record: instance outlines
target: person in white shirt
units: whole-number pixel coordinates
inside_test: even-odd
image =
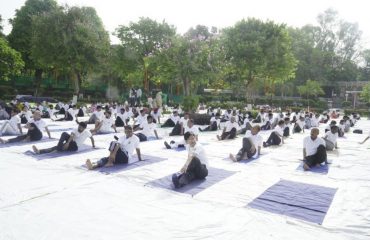
[[[11,110],[11,116],[10,120],[5,120],[1,126],[0,129],[0,136],[5,135],[14,135],[23,134],[21,124],[21,120],[19,116],[18,115],[19,110],[15,108]]]
[[[26,124],[25,128],[29,129],[28,130],[27,134],[22,135],[6,140],[0,138],[0,143],[12,143],[24,141],[37,141],[42,139],[43,135],[41,131],[44,127],[50,139],[51,137],[50,132],[47,127],[45,121],[41,119],[41,112],[37,110],[36,110],[33,115],[33,119]]]
[[[336,123],[338,123],[334,120],[333,120],[329,123],[331,124],[328,124],[325,128],[325,133],[329,131],[330,131],[332,126],[336,126]]]
[[[338,127],[338,136],[340,137],[344,137],[345,129],[345,120],[341,119],[343,120],[340,120]]]
[[[325,146],[325,142],[322,138],[318,137],[319,133],[319,129],[317,128],[313,128],[312,127],[310,136],[305,137],[303,141],[303,154],[304,164],[303,166],[304,170],[309,170],[310,168],[325,162],[326,164],[327,158],[326,150]]]
[[[283,136],[285,137],[289,137],[290,135],[290,128],[291,124],[290,123],[290,119],[289,117],[285,117],[284,120],[284,131]]]
[[[50,148],[43,149],[39,149],[34,145],[32,146],[33,150],[36,154],[41,154],[50,153],[56,151],[60,152],[67,151],[74,152],[79,150],[87,138],[90,138],[93,149],[95,146],[94,139],[90,131],[86,129],[87,125],[85,122],[81,122],[78,124],[78,128],[74,130],[69,134],[65,132],[62,133],[58,143],[57,145]]]
[[[260,125],[256,125],[251,128],[251,130],[247,130],[244,139],[243,137],[243,142],[242,147],[235,156],[232,154],[229,155],[230,159],[234,161],[235,162],[245,159],[256,158],[260,155],[261,149],[263,142],[262,136],[259,135],[260,129]]]
[[[98,124],[99,120],[100,122],[104,117],[104,111],[103,113],[102,108],[99,104],[96,108],[96,112],[95,110],[92,115],[90,117],[87,123],[90,124]],[[76,121],[78,121],[77,119]]]
[[[192,181],[196,179],[205,179],[208,175],[208,160],[205,151],[201,145],[196,141],[195,135],[188,131],[184,136],[185,140],[189,147],[188,150],[188,155],[187,160],[184,165],[179,172],[172,175],[172,181],[176,189],[184,186],[188,184]]]
[[[135,131],[139,130],[141,124],[147,121],[147,117],[148,115],[144,109],[142,109],[141,111],[140,109],[140,114],[138,115],[134,121],[133,131],[134,130]]]
[[[187,113],[185,113],[183,117],[182,116],[178,122],[177,122],[169,135],[170,136],[183,135],[184,133],[184,129],[187,125],[187,123],[189,119],[189,114]]]
[[[246,114],[245,119],[244,117],[243,123],[240,130],[239,129],[238,134],[244,134],[248,131],[252,129],[251,121],[252,120],[248,118],[248,114]]]
[[[262,127],[261,125],[261,130],[271,130],[273,126],[273,113],[269,113],[268,116],[268,118],[264,121]]]
[[[151,115],[153,118],[153,122],[156,123],[160,124],[161,110],[160,108],[153,108],[152,113],[151,111]]]
[[[325,136],[322,138],[325,140],[326,148],[327,151],[332,151],[335,147],[337,150],[338,146],[337,147],[338,130],[339,128],[337,126],[333,125],[332,127],[331,125],[331,130],[325,133]]]
[[[24,106],[21,113],[19,115],[21,119],[21,123],[24,124],[28,123],[32,118],[32,113],[27,106]]]
[[[221,136],[217,135],[217,139],[219,140],[232,139],[236,137],[237,128],[239,127],[237,122],[235,121],[235,117],[232,116],[230,119],[231,120],[227,122],[225,127],[224,128],[222,133]]]
[[[300,133],[302,131],[304,134],[304,123],[305,125],[304,117],[302,116],[300,116],[298,120],[295,123],[293,127],[293,133]]]
[[[278,124],[271,133],[267,141],[265,142],[263,142],[263,146],[266,147],[273,145],[280,145],[280,143],[284,144],[284,137],[283,139],[284,131],[284,127],[285,123],[284,120],[280,120],[278,123]]]
[[[77,109],[76,105],[71,106],[73,107],[67,109],[65,112],[65,114],[64,118],[54,120],[52,119],[54,121],[74,121],[72,120],[76,119],[78,113],[78,109]]]
[[[194,125],[194,121],[193,119],[189,119],[187,120],[187,124],[184,128],[184,132],[186,133],[189,132],[195,135],[196,142],[197,140],[198,142],[199,129]],[[180,148],[184,148],[186,143],[186,140],[184,139],[181,140],[176,142],[177,141],[171,141],[169,145],[165,140],[164,145],[165,145],[167,149]]]
[[[125,109],[123,108],[122,107],[118,113],[117,113],[115,122],[115,126],[118,127],[123,127],[127,124],[124,123],[126,122],[125,119]]]
[[[173,113],[170,117],[170,118],[166,120],[166,122],[161,126],[164,127],[174,127],[176,124],[180,119],[180,118],[177,111],[173,111]]]
[[[94,163],[89,159],[86,160],[86,165],[89,170],[92,170],[96,168],[103,167],[110,167],[116,164],[127,164],[132,159],[134,150],[136,150],[137,155],[139,161],[141,161],[140,142],[139,138],[133,134],[132,126],[128,125],[129,126],[125,126],[125,135],[117,140],[119,141],[111,141],[109,149],[110,153],[108,157],[105,157]]]
[[[140,142],[147,141],[149,137],[154,137],[157,139],[159,139],[158,134],[156,129],[156,125],[157,124],[153,123],[153,119],[151,115],[147,116],[147,121],[143,121],[139,127],[140,130],[141,128],[141,132],[135,134],[140,140]]]
[[[199,131],[203,132],[206,131],[218,131],[216,130],[220,129],[220,115],[219,113],[213,114],[215,113],[212,113],[210,121],[210,125],[203,129],[199,128]]]
[[[112,117],[111,118],[111,113],[110,111],[106,111],[104,114],[105,116],[102,120],[98,122],[98,123],[94,129],[90,130],[93,135],[100,133],[110,133],[112,128],[115,132],[117,132],[116,127],[114,124],[114,121]]]
[[[320,114],[314,114],[316,115],[312,115],[311,118],[311,127],[319,127],[320,119]]]

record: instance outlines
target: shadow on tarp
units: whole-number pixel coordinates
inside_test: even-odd
[[[70,151],[54,152],[42,154],[35,154],[33,151],[29,150],[23,153],[25,155],[30,156],[36,159],[37,160],[41,160],[50,159],[68,156],[72,155],[76,155],[77,156],[84,153],[91,152],[96,150],[105,149],[103,148],[93,148],[90,146],[84,146],[83,148],[77,151]]]
[[[328,174],[329,168],[329,164],[322,165],[316,166],[311,167],[310,170],[305,171],[303,168],[303,164],[304,164],[303,162],[299,164],[299,165],[296,169],[296,170],[301,171],[317,173],[322,174]]]
[[[51,132],[69,132],[74,130],[76,128],[52,128],[48,130]]]
[[[126,164],[117,164],[111,167],[104,167],[98,168],[92,171],[97,171],[106,174],[118,173],[119,172],[129,170],[148,165],[166,160],[167,160],[167,158],[157,157],[156,156],[144,155],[142,153],[142,161],[138,161],[136,154],[133,158],[132,163]],[[85,165],[80,166],[85,169],[87,169]]]
[[[321,224],[322,223],[334,197],[337,189],[303,183],[284,180],[281,180],[269,188],[258,197],[248,204],[249,207],[269,212],[288,216],[310,222]]]
[[[182,193],[185,193],[193,196],[212,186],[221,181],[235,174],[235,171],[230,171],[222,169],[214,168],[208,168],[208,175],[206,179],[200,180],[194,180],[187,185],[181,188],[175,189],[172,180],[172,174],[159,179],[154,180],[144,185],[148,186],[162,188],[171,190]]]
[[[12,143],[0,144],[0,149],[3,148],[19,146],[24,146],[29,144],[32,145],[44,142],[50,142],[60,140],[56,138],[52,138],[44,137],[42,139],[38,141],[34,141],[20,142]]]

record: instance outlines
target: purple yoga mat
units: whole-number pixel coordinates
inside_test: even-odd
[[[307,171],[310,172],[323,174],[327,174],[329,170],[329,165],[327,164],[324,165],[317,166],[311,167],[311,169]],[[296,170],[302,171],[306,171],[303,168],[303,163],[300,163],[300,164],[297,168]]]
[[[337,189],[302,183],[284,180],[281,180],[269,188],[258,197],[248,204],[250,207],[270,212],[284,215],[303,220],[319,224],[323,224],[322,223],[334,197]]]

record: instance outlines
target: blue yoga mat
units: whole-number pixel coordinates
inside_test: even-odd
[[[129,170],[148,165],[166,160],[167,160],[167,158],[157,157],[156,156],[144,155],[142,153],[141,158],[142,156],[142,161],[138,161],[136,154],[133,158],[134,162],[127,164],[118,164],[111,167],[104,167],[98,168],[94,170],[105,174],[108,174],[120,172],[125,170]],[[86,165],[85,164],[81,166],[82,168],[86,169]]]
[[[43,137],[42,139],[38,141],[34,141],[20,142],[12,143],[0,144],[0,148],[15,147],[20,146],[24,146],[29,144],[32,145],[43,142],[47,142],[56,141],[59,139],[55,138]]]
[[[156,187],[161,188],[173,190],[177,192],[189,194],[193,196],[199,193],[217,183],[231,176],[237,172],[234,171],[230,171],[222,169],[214,168],[213,169],[212,167],[208,169],[208,176],[203,180],[194,180],[189,184],[183,187],[178,189],[174,188],[174,186],[172,182],[172,174],[156,180],[147,183],[146,186]]]
[[[269,188],[258,197],[248,204],[250,207],[270,212],[284,215],[303,220],[319,224],[323,224],[322,223],[334,197],[337,189],[302,183],[284,180],[281,180]]]
[[[85,153],[93,151],[100,149],[104,149],[102,148],[92,148],[91,146],[87,146],[77,151],[70,151],[54,152],[42,154],[37,154],[35,153],[31,150],[29,150],[23,153],[25,155],[30,156],[38,160],[52,159],[55,158],[67,156],[72,155],[78,155],[82,153]]]
[[[316,166],[310,168],[310,170],[307,170],[314,173],[327,174],[329,170],[329,165],[327,164],[324,165]],[[303,168],[303,163],[304,162],[300,163],[296,170],[302,171],[306,171]]]

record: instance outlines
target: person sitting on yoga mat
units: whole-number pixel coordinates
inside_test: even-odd
[[[186,142],[189,146],[188,151],[188,156],[187,160],[184,165],[181,169],[179,173],[175,173],[172,177],[172,181],[176,189],[184,186],[188,184],[192,181],[196,179],[203,179],[208,176],[208,160],[205,151],[201,145],[196,141],[195,135],[190,132],[186,132],[184,136]]]
[[[81,122],[78,124],[78,128],[74,130],[69,134],[66,132],[62,132],[61,136],[57,145],[50,148],[43,149],[39,149],[34,145],[32,146],[33,150],[36,154],[43,154],[52,152],[56,151],[60,152],[67,151],[79,151],[77,150],[82,148],[81,147],[87,138],[90,138],[93,149],[95,146],[94,139],[90,131],[86,129],[87,125],[85,122]]]
[[[154,137],[157,139],[159,139],[156,128],[157,128],[156,124],[153,121],[153,119],[151,115],[147,116],[147,121],[143,121],[139,127],[139,129],[142,131],[136,134],[135,135],[140,138],[140,142],[147,141],[149,137]]]
[[[262,127],[261,125],[261,130],[270,130],[274,127],[272,126],[273,122],[273,113],[269,113],[268,116],[268,118],[264,121]]]
[[[142,109],[141,111],[140,109],[140,114],[135,118],[133,127],[133,131],[135,131],[139,130],[141,124],[147,121],[147,118],[148,114],[146,114],[146,110]]]
[[[294,123],[293,132],[294,133],[300,133],[302,131],[304,134],[304,123],[305,125],[304,117],[302,116],[300,116],[298,120]]]
[[[271,133],[267,141],[265,142],[263,142],[263,146],[266,147],[273,145],[280,145],[280,143],[284,144],[284,137],[283,139],[284,131],[284,127],[285,123],[284,120],[280,120],[278,123],[278,124]]]
[[[126,125],[125,120],[125,110],[124,108],[120,108],[120,109],[116,116],[115,125],[117,127],[124,127]]]
[[[77,119],[76,116],[78,112],[78,110],[76,106],[77,105],[74,105],[66,111],[65,112],[65,116],[63,118],[57,119],[51,119],[54,121],[74,121],[72,120]]]
[[[170,117],[170,118],[166,120],[166,122],[161,126],[164,127],[174,127],[176,124],[180,119],[180,118],[177,111],[173,111],[173,113]]]
[[[249,118],[249,116],[247,113],[242,123],[241,128],[238,132],[238,134],[244,134],[248,131],[251,130],[252,127],[251,122],[252,118]]]
[[[340,137],[344,137],[345,129],[346,125],[345,127],[345,120],[341,119],[343,120],[340,120],[338,127],[338,136]]]
[[[161,124],[160,120],[161,114],[161,108],[153,108],[151,114],[151,115],[153,118],[153,123],[156,123]]]
[[[1,126],[0,129],[0,136],[5,135],[14,135],[23,134],[21,124],[21,120],[18,114],[19,110],[15,108],[14,107],[11,111],[11,116],[10,120],[5,120]]]
[[[256,125],[251,128],[252,129],[247,131],[244,138],[243,139],[242,143],[242,147],[239,151],[235,156],[232,154],[229,155],[230,159],[236,162],[244,159],[257,158],[260,154],[261,149],[263,140],[261,135],[260,137],[259,133],[260,131],[260,125]]]
[[[194,124],[194,120],[192,119],[188,119],[187,124],[184,129],[184,131],[185,133],[190,132],[195,136],[196,141],[198,141],[199,130]],[[166,140],[164,143],[167,149],[182,148],[184,148],[186,143],[186,142],[184,139],[177,142],[172,140],[169,145]]]
[[[29,122],[32,118],[32,113],[26,105],[25,105],[22,110],[19,114],[21,121],[22,124],[25,124]]]
[[[36,141],[41,140],[43,135],[42,134],[41,130],[44,128],[50,139],[51,137],[50,133],[49,131],[44,120],[41,119],[41,112],[37,110],[38,111],[35,111],[33,115],[33,119],[28,122],[25,127],[25,128],[29,129],[28,130],[27,134],[22,135],[6,140],[0,138],[0,143],[12,143],[24,141]]]
[[[283,136],[285,137],[289,137],[290,135],[290,125],[291,127],[290,119],[289,117],[285,117],[284,120],[284,125]]]
[[[210,125],[203,129],[202,130],[199,126],[198,130],[202,132],[207,131],[218,131],[216,130],[220,129],[220,115],[219,113],[213,114],[215,113],[212,113],[210,121]]]
[[[125,126],[125,135],[119,138],[118,141],[111,141],[109,148],[110,153],[108,157],[104,157],[98,161],[93,163],[90,159],[86,159],[86,167],[90,170],[101,167],[110,167],[116,164],[127,164],[132,158],[134,150],[136,149],[137,156],[139,161],[141,161],[140,142],[139,138],[133,134],[132,126],[127,125],[129,126]]]
[[[185,113],[183,117],[182,116],[178,122],[177,122],[169,135],[170,136],[183,135],[184,133],[184,129],[187,125],[187,123],[189,119],[189,114],[187,113]]]
[[[331,125],[331,130],[326,132],[323,138],[325,140],[326,148],[327,151],[333,151],[335,147],[336,149],[338,148],[337,143],[338,134],[339,128],[337,126],[333,125],[332,127]]]
[[[102,111],[102,107],[103,106],[99,105],[96,107],[96,111],[94,111],[87,122],[89,124],[96,124],[104,118],[104,112]],[[78,124],[78,120],[76,117],[76,121]]]
[[[313,128],[312,127],[310,136],[305,137],[303,141],[303,154],[304,164],[303,166],[304,170],[309,170],[310,168],[325,162],[326,164],[327,160],[327,156],[326,151],[325,142],[322,138],[318,137],[319,133],[319,129],[317,128]]]
[[[224,128],[222,133],[221,136],[217,135],[216,136],[218,140],[232,139],[236,137],[236,134],[238,126],[237,122],[235,121],[235,117],[233,116],[229,119],[231,120],[227,122],[225,127]]]
[[[110,133],[111,131],[111,127],[117,134],[117,130],[115,124],[114,126],[114,121],[112,117],[111,118],[111,113],[110,111],[106,111],[104,114],[105,116],[103,119],[95,124],[95,128],[91,130],[90,130],[93,135],[101,133],[103,134],[106,133]]]

